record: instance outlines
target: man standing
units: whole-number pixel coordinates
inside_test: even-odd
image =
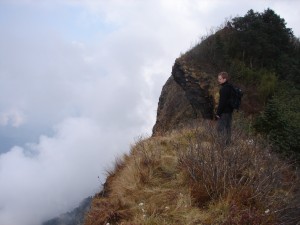
[[[232,91],[232,86],[227,82],[230,78],[227,72],[220,72],[218,75],[218,82],[221,86],[219,93],[219,103],[217,108],[216,117],[218,120],[217,126],[217,130],[222,139],[224,140],[226,145],[230,144],[231,138],[231,131],[232,115],[233,109],[230,104],[230,100]]]

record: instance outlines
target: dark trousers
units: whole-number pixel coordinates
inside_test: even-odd
[[[225,141],[223,142],[227,145],[230,144],[231,140],[231,131],[232,117],[232,113],[223,113],[218,120],[217,126],[217,130],[220,138],[220,140]]]

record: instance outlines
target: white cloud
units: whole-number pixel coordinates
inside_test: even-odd
[[[0,113],[0,125],[5,126],[9,126],[18,127],[22,125],[25,121],[25,117],[23,113],[21,111],[14,109],[12,109],[7,111],[1,112]]]
[[[106,130],[99,127],[96,122],[88,118],[69,118],[57,126],[53,137],[41,136],[38,144],[29,144],[25,148],[17,147],[13,148],[10,152],[0,155],[0,163],[1,167],[0,174],[1,191],[0,198],[0,218],[1,224],[11,225],[22,224],[39,224],[42,219],[53,217],[61,213],[69,210],[77,204],[84,198],[94,193],[99,190],[101,184],[104,180],[104,173],[103,169],[109,167],[109,162],[113,161],[114,157],[122,152],[128,152],[128,147],[119,150],[120,145],[126,146],[127,139],[121,137],[113,131]],[[130,127],[125,131],[130,132]]]
[[[110,1],[78,0],[50,1],[18,0],[10,1],[2,0],[0,3],[9,6],[4,13],[0,13],[0,27],[2,35],[0,37],[0,136],[7,136],[9,126],[15,128],[8,134],[12,136],[19,131],[18,135],[25,137],[27,133],[35,133],[55,127],[50,133],[38,133],[38,141],[26,140],[26,144],[15,147],[0,156],[0,224],[11,225],[34,225],[47,218],[69,210],[84,198],[98,190],[100,186],[99,176],[104,180],[103,172],[106,166],[111,164],[115,156],[127,151],[134,137],[144,133],[150,133],[155,120],[157,103],[162,86],[170,75],[174,60],[212,27],[216,27],[223,23],[224,19],[238,14],[242,15],[252,8],[258,11],[274,6],[275,12],[279,11],[281,16],[289,18],[287,23],[299,34],[298,16],[300,7],[298,2],[288,3],[265,1],[253,1],[247,2],[233,1],[155,0],[143,1],[131,0],[127,1],[115,0]]]

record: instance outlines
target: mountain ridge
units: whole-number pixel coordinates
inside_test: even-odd
[[[42,223],[42,225],[79,225],[83,224],[84,220],[85,213],[89,210],[91,205],[92,199],[91,195],[90,197],[85,198],[79,205],[79,206],[69,212],[63,214],[55,218],[49,220]]]
[[[278,109],[283,110],[281,99],[275,95],[277,88],[286,81],[290,82],[287,89],[297,88],[296,80],[299,75],[298,69],[300,64],[293,57],[300,53],[298,45],[293,45],[292,40],[299,44],[299,40],[294,38],[290,29],[286,28],[284,21],[268,8],[264,13],[255,13],[251,10],[243,17],[235,18],[214,34],[208,36],[197,45],[175,60],[172,70],[172,74],[163,87],[158,105],[157,118],[151,137],[142,138],[133,145],[129,153],[119,157],[116,161],[114,169],[109,171],[102,191],[94,196],[91,208],[85,217],[85,225],[112,224],[220,224],[228,225],[241,224],[297,224],[300,219],[299,186],[299,172],[295,165],[278,153],[278,149],[293,156],[290,150],[297,149],[297,134],[299,126],[296,121],[290,125],[287,115],[298,115],[295,107],[295,113],[278,115]],[[219,140],[215,127],[214,112],[218,99],[218,87],[215,74],[223,70],[228,71],[232,76],[232,81],[242,87],[245,92],[240,114],[234,114],[233,133],[233,144],[225,148]],[[290,146],[283,141],[289,135],[296,139]],[[272,58],[266,56],[278,50],[282,49],[282,54]],[[271,100],[275,99],[269,111],[263,112],[264,108]],[[283,38],[282,44],[279,39],[272,39],[274,32]],[[289,129],[282,133],[282,120]],[[258,133],[260,126],[264,127],[264,133]],[[291,66],[286,76],[284,68]],[[262,118],[259,122],[254,121],[254,117]],[[253,37],[257,44],[248,38]],[[280,126],[272,126],[278,122]]]

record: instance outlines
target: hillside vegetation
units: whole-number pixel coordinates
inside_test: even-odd
[[[254,118],[253,122],[255,131],[266,136],[274,145],[278,150],[287,155],[300,153],[300,60],[300,40],[294,36],[292,30],[286,27],[284,19],[279,17],[273,10],[268,9],[261,13],[255,12],[251,9],[244,17],[237,17],[227,22],[217,31],[213,34],[203,37],[202,41],[182,56],[180,60],[184,61],[187,67],[202,70],[204,65],[209,68],[216,74],[221,71],[228,71],[231,76],[232,82],[241,86],[244,90],[245,94],[242,107],[243,111]]]
[[[237,224],[294,224],[299,219],[299,215],[294,215],[297,211],[294,193],[295,184],[298,180],[297,176],[291,165],[279,159],[263,141],[254,139],[235,127],[233,134],[235,143],[225,149],[216,136],[214,124],[204,123],[192,128],[175,131],[162,137],[153,137],[138,140],[131,150],[130,154],[118,159],[113,170],[109,172],[103,191],[94,197],[91,209],[87,215],[85,225],[114,224],[224,224],[232,225]]]
[[[225,225],[297,225],[300,220],[300,187],[298,170],[300,150],[300,100],[299,96],[300,58],[300,41],[273,10],[267,9],[262,14],[251,10],[243,17],[237,17],[227,22],[214,33],[205,37],[195,46],[175,60],[171,76],[164,86],[159,100],[156,123],[151,137],[141,138],[131,147],[131,152],[118,158],[112,170],[108,171],[107,178],[102,190],[93,199],[91,208],[85,217],[85,225],[116,224],[130,225],[145,224],[180,224]],[[232,136],[233,143],[226,148],[216,133],[216,121],[212,120],[219,87],[216,82],[216,74],[221,71],[229,71],[233,82],[245,91],[240,113],[234,113]]]

